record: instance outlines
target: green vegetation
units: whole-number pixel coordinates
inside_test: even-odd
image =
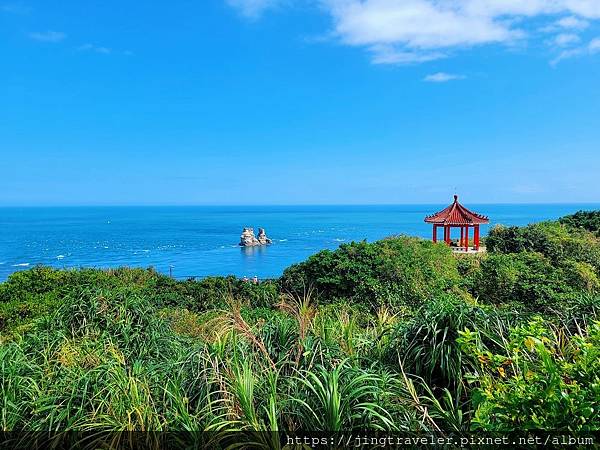
[[[578,211],[576,214],[570,215],[564,217],[560,219],[560,222],[574,228],[579,228],[596,233],[598,235],[600,235],[600,211]]]
[[[208,430],[218,434],[227,430],[371,430],[467,432],[471,430],[498,431],[529,429],[579,431],[600,429],[600,239],[592,225],[599,214],[579,213],[563,220],[521,227],[494,227],[486,241],[488,254],[456,256],[444,245],[407,237],[342,245],[337,251],[324,251],[286,270],[281,279],[254,284],[230,278],[210,278],[200,281],[176,281],[149,269],[86,270],[66,271],[40,267],[14,274],[0,286],[0,427],[4,430],[85,430]],[[277,442],[262,434],[262,447],[277,448]]]
[[[395,307],[406,306],[416,306],[458,284],[459,278],[456,268],[456,261],[450,248],[415,238],[399,237],[387,239],[371,244],[364,242],[341,245],[337,251],[324,250],[311,257],[305,262],[294,265],[286,269],[280,281],[283,290],[300,295],[309,285],[318,290],[322,304],[340,299],[369,305],[373,312],[382,304]]]

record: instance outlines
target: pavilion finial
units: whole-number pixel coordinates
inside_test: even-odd
[[[454,194],[454,202],[457,202],[458,200],[458,195],[456,194]]]

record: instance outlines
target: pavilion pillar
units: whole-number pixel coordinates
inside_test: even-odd
[[[461,226],[460,229],[461,235],[460,233],[460,238],[459,247],[463,247],[464,245],[464,227]]]
[[[476,224],[474,228],[474,240],[475,250],[479,251],[480,238],[480,234],[479,224]]]
[[[465,228],[465,250],[468,251],[469,249],[469,228],[468,224]]]
[[[433,242],[436,243],[437,241],[437,226],[435,223],[433,226]]]
[[[447,245],[448,244],[450,243],[450,228],[449,226],[445,226],[444,229],[445,237],[444,239]]]

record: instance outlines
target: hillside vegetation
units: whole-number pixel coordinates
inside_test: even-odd
[[[347,244],[334,251],[323,251],[287,269],[280,279],[253,284],[230,278],[210,278],[200,281],[175,281],[150,269],[82,270],[65,271],[41,267],[13,274],[0,288],[0,428],[5,431],[34,430],[287,430],[336,431],[345,430],[444,431],[456,433],[471,431],[505,431],[529,429],[581,431],[600,430],[600,262],[599,211],[523,227],[495,227],[486,239],[487,254],[455,256],[446,246],[410,237]],[[277,448],[277,442],[262,442],[266,447]]]

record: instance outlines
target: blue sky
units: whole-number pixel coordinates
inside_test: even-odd
[[[600,202],[600,0],[217,0],[160,2],[0,1],[0,205],[195,204],[295,204],[446,203],[456,190],[466,202]]]

